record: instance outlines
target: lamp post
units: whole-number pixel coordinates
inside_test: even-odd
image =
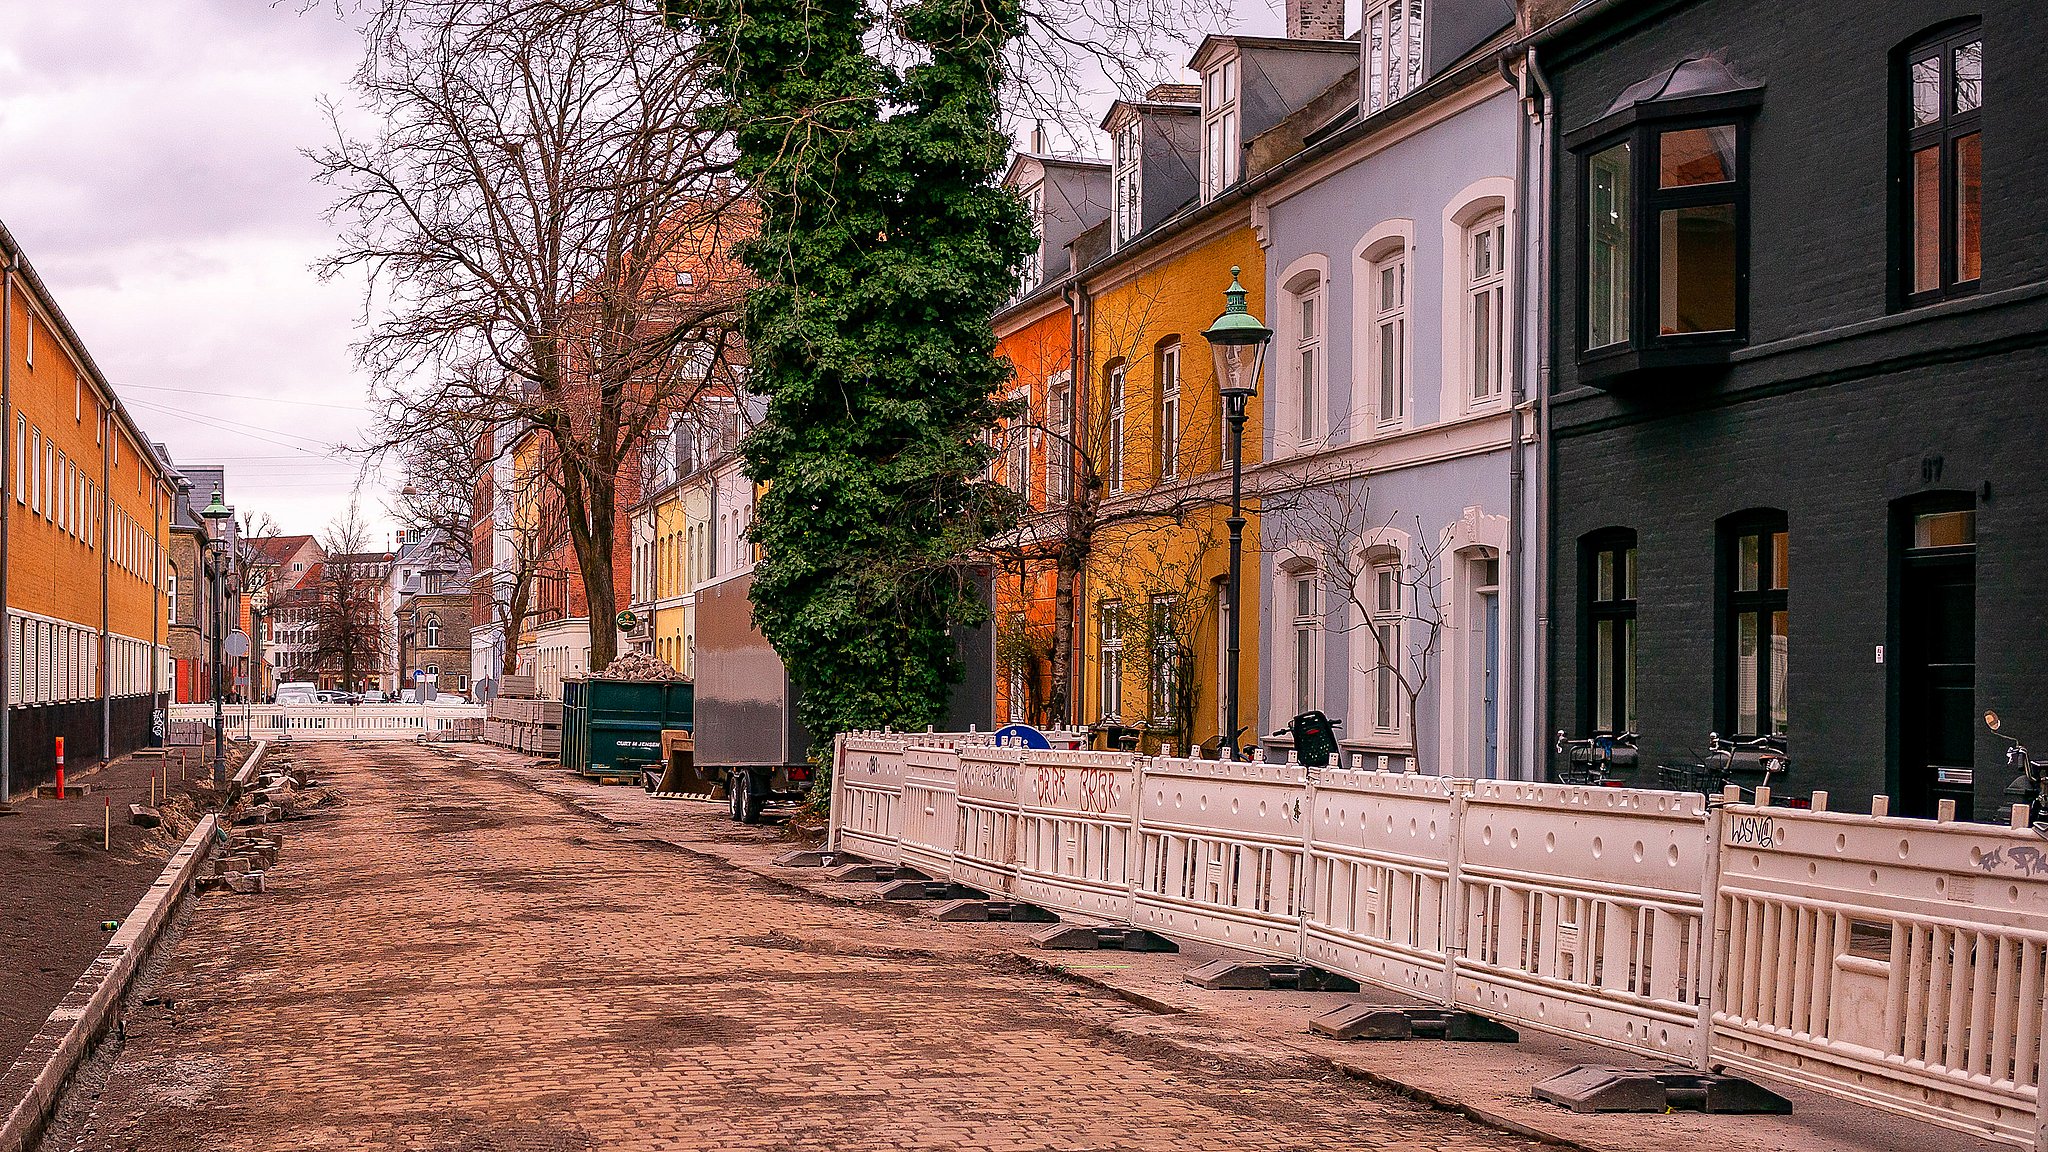
[[[1244,517],[1242,511],[1242,445],[1249,401],[1256,393],[1259,376],[1273,332],[1248,312],[1245,302],[1246,292],[1239,281],[1240,267],[1233,266],[1224,311],[1202,335],[1211,345],[1216,380],[1229,428],[1229,451],[1231,467],[1231,512],[1226,522],[1229,530],[1229,566],[1226,589],[1228,620],[1226,677],[1224,687],[1224,732],[1219,742],[1219,756],[1226,747],[1234,757],[1240,732],[1238,691],[1240,670],[1241,584]]]
[[[220,490],[215,488],[211,502],[200,514],[208,523],[209,540],[208,549],[212,556],[213,607],[212,636],[212,697],[214,717],[214,750],[213,781],[218,786],[225,786],[223,696],[222,666],[224,661],[222,623],[225,617],[225,592],[226,574],[223,569],[229,545],[223,534],[224,522],[232,516],[232,509],[223,504]]]

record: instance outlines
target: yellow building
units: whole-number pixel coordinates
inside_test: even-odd
[[[1083,583],[1083,713],[1097,724],[1141,730],[1145,749],[1200,744],[1213,752],[1223,723],[1227,613],[1229,462],[1226,452],[1227,429],[1208,344],[1199,334],[1221,313],[1235,266],[1254,314],[1264,308],[1263,257],[1243,204],[1202,211],[1149,241],[1127,244],[1084,271],[1087,370],[1091,377],[1086,430],[1096,446],[1086,464],[1102,490]],[[1258,565],[1244,564],[1238,695],[1241,726],[1257,727]],[[1263,427],[1254,401],[1244,433],[1245,463],[1258,462]],[[1247,501],[1245,552],[1251,558],[1259,542],[1256,502]]]

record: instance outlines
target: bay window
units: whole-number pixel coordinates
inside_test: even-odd
[[[1566,138],[1580,158],[1579,269],[1582,277],[1580,363],[1588,377],[1621,377],[1647,369],[1676,369],[1725,363],[1729,351],[1747,339],[1748,117],[1760,100],[1760,90],[1738,80],[1715,60],[1691,60],[1626,92],[1606,116]],[[1685,92],[1683,100],[1632,99],[1631,94],[1647,87],[1656,93]]]

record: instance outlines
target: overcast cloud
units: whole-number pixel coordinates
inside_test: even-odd
[[[328,140],[319,97],[344,98],[361,42],[332,5],[260,0],[101,0],[91,4],[9,0],[0,30],[0,213],[135,416],[181,463],[226,465],[232,503],[270,513],[286,531],[318,532],[345,507],[358,467],[333,447],[356,440],[368,425],[364,382],[349,355],[361,321],[358,284],[318,282],[308,267],[331,248],[333,231],[322,216],[328,198],[300,151]],[[363,499],[381,541],[389,532],[385,478],[372,476]],[[1273,34],[1279,22],[1267,0],[1241,0],[1245,30]]]

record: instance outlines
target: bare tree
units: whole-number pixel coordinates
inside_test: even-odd
[[[1001,473],[1017,491],[1033,493],[1032,506],[1018,531],[987,543],[983,552],[1001,568],[1020,576],[1049,566],[1054,574],[1048,713],[1053,722],[1079,722],[1073,679],[1076,639],[1074,594],[1100,542],[1150,525],[1181,525],[1228,502],[1220,418],[1213,404],[1196,404],[1191,390],[1207,374],[1185,362],[1189,347],[1156,344],[1163,330],[1168,282],[1157,274],[1140,277],[1127,291],[1128,306],[1098,309],[1091,317],[1093,365],[1082,365],[1090,380],[1051,384],[1019,399],[1016,412],[999,432],[1005,451]],[[1058,363],[1016,364],[1019,379],[1053,381],[1068,365],[1063,355]]]
[[[1116,627],[1122,650],[1126,726],[1148,730],[1162,751],[1168,747],[1185,756],[1194,746],[1201,682],[1198,655],[1203,635],[1215,636],[1216,608],[1209,575],[1216,553],[1225,546],[1216,533],[1190,519],[1120,524],[1098,535],[1095,554],[1101,596],[1121,606]]]
[[[385,650],[379,591],[388,571],[379,554],[369,552],[370,533],[360,516],[359,505],[352,500],[347,511],[330,524],[320,543],[326,555],[317,580],[299,594],[305,597],[314,639],[310,658],[315,668],[338,667],[340,687],[345,691],[359,690],[366,685],[362,673],[376,668]]]
[[[1372,710],[1399,709],[1384,718],[1398,723],[1409,762],[1420,766],[1417,704],[1438,668],[1446,620],[1446,593],[1441,561],[1449,544],[1445,534],[1426,532],[1420,518],[1374,502],[1368,476],[1325,462],[1270,470],[1263,503],[1266,534],[1273,540],[1306,544],[1312,555],[1300,558],[1302,575],[1310,574],[1329,603],[1342,607],[1322,613],[1326,628],[1364,638],[1353,645],[1374,663],[1352,671],[1370,678]],[[1355,732],[1367,730],[1368,718],[1352,717]],[[1412,521],[1413,535],[1401,530]]]
[[[746,283],[730,247],[755,229],[750,205],[726,179],[730,149],[702,117],[711,101],[707,67],[691,35],[623,5],[540,4],[530,0],[385,0],[369,22],[367,58],[354,81],[358,102],[381,126],[364,139],[351,136],[331,109],[336,143],[311,155],[340,195],[330,214],[342,230],[340,249],[320,265],[324,275],[365,272],[372,323],[356,353],[376,381],[386,413],[373,452],[509,422],[544,434],[554,445],[561,514],[590,609],[591,660],[600,667],[617,653],[614,551],[619,505],[630,496],[635,456],[654,426],[715,383],[730,387],[736,355],[735,326]]]
[[[422,434],[399,449],[405,484],[389,509],[401,527],[430,542],[448,557],[467,566],[475,564],[474,533],[477,513],[476,500],[480,481],[492,462],[489,431],[470,422],[453,418],[422,430]]]

